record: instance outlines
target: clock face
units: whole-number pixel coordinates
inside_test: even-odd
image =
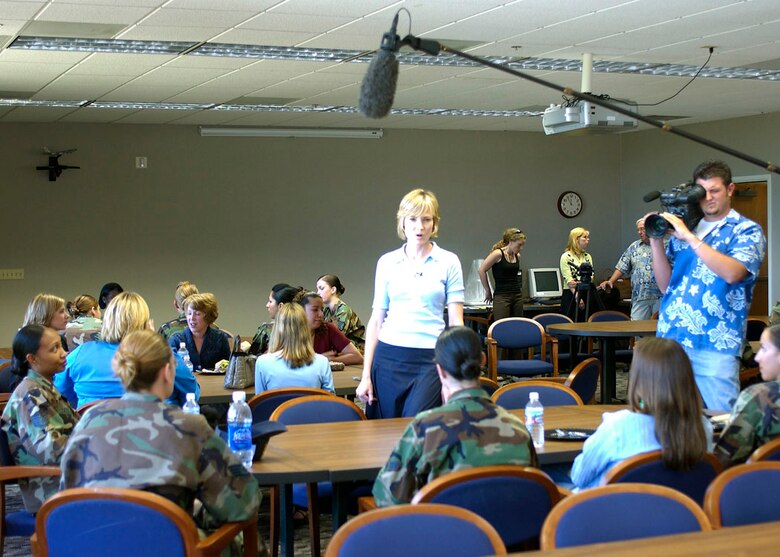
[[[580,214],[583,207],[582,198],[578,193],[571,191],[565,191],[558,197],[558,209],[561,215],[567,218],[573,218]]]

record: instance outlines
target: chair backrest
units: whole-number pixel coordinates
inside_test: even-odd
[[[628,321],[631,319],[627,315],[621,312],[612,310],[606,310],[593,313],[588,320],[590,322],[597,322],[620,321]]]
[[[765,461],[735,466],[723,472],[710,484],[705,497],[704,508],[714,528],[754,524],[780,520],[780,506],[777,502],[780,497],[780,462]]]
[[[678,491],[662,486],[647,484],[633,484],[625,483],[593,488],[568,496],[552,509],[544,524],[541,539],[542,550],[574,546],[710,530],[711,525],[702,509],[691,499]]]
[[[538,392],[540,401],[543,406],[583,405],[583,401],[576,392],[567,386],[542,380],[543,381],[522,381],[503,386],[494,393],[491,398],[498,405],[508,409],[523,409],[529,400],[529,392]]]
[[[5,429],[0,428],[0,466],[4,467],[11,466],[15,466],[16,464],[10,449],[7,433]]]
[[[0,415],[10,399],[10,397],[12,393],[0,393]],[[2,368],[2,366],[1,365],[0,368],[0,372]]]
[[[751,463],[765,461],[780,461],[780,436],[765,443],[754,451],[748,459],[746,463]]]
[[[253,420],[254,423],[269,420],[272,413],[278,406],[287,401],[296,398],[304,396],[315,396],[319,395],[326,396],[330,395],[335,396],[334,394],[322,389],[303,387],[288,387],[268,390],[257,394],[248,401],[248,404],[252,410]]]
[[[543,313],[533,317],[533,319],[541,324],[547,332],[547,326],[552,324],[567,323],[573,323],[572,319],[566,315],[558,313]],[[561,341],[564,341],[568,339],[570,335],[560,334],[553,335]]]
[[[560,494],[554,482],[543,472],[534,468],[512,465],[479,467],[453,472],[440,477],[423,487],[413,498],[412,503],[439,503],[468,509],[482,517],[495,528],[510,551],[519,549],[523,543],[538,539],[545,519],[550,510],[560,499]]]
[[[495,341],[499,348],[514,349],[522,349],[542,345],[545,334],[543,326],[539,323],[531,319],[515,317],[496,320],[488,329],[488,339]]]
[[[495,381],[485,376],[480,376],[479,381],[480,381],[480,385],[490,396],[499,388],[499,384]]]
[[[714,455],[708,453],[690,470],[684,471],[674,470],[666,466],[662,459],[662,450],[640,454],[624,460],[609,470],[605,476],[605,484],[626,483],[646,483],[665,486],[680,491],[702,506],[705,493],[709,485],[722,470],[722,465]]]
[[[589,404],[594,400],[598,382],[601,372],[601,361],[597,358],[592,357],[586,359],[581,362],[574,368],[565,381],[564,385],[570,388],[578,394],[584,403]]]
[[[270,419],[288,425],[366,420],[366,416],[361,409],[352,402],[343,398],[324,395],[298,397],[283,403],[273,412]]]
[[[43,557],[66,557],[83,555],[87,549],[90,554],[116,557],[127,556],[161,556],[170,557],[195,555],[198,541],[198,533],[192,517],[177,505],[161,496],[138,490],[114,488],[73,488],[57,493],[44,503],[36,517],[37,554]]]
[[[767,323],[760,319],[749,318],[747,319],[745,341],[759,341],[762,333],[767,326]]]
[[[327,547],[325,557],[382,557],[442,555],[476,556],[481,555],[506,555],[506,549],[495,529],[483,518],[468,510],[452,506],[428,503],[415,505],[401,505],[377,509],[359,515],[350,520],[335,533]]]

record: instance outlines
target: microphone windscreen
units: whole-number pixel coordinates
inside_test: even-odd
[[[393,52],[385,49],[379,49],[370,63],[361,85],[359,104],[359,109],[361,113],[370,118],[382,118],[387,116],[392,108],[397,83],[399,68],[399,64]]]
[[[660,197],[661,195],[660,191],[655,190],[646,194],[643,198],[644,203],[645,202],[650,202]]]

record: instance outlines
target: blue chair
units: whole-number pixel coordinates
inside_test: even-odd
[[[540,378],[540,380],[558,383],[570,388],[577,393],[585,404],[591,404],[595,402],[595,395],[601,373],[601,363],[597,358],[591,357],[581,362],[565,377]]]
[[[548,550],[558,548],[711,530],[710,522],[704,512],[692,499],[673,489],[658,485],[625,483],[593,488],[568,496],[552,509],[543,526],[541,538],[541,549]]]
[[[640,454],[622,461],[607,472],[604,479],[606,484],[627,483],[646,483],[666,486],[681,492],[695,501],[701,506],[704,500],[705,493],[709,485],[722,470],[722,465],[714,455],[707,453],[692,469],[683,471],[670,469],[665,465],[662,459],[662,450]]]
[[[582,406],[583,402],[577,393],[565,385],[543,380],[536,381],[523,381],[503,386],[494,393],[491,398],[498,405],[508,409],[523,409],[528,401],[530,392],[538,392],[540,402],[545,406],[558,406],[573,405]]]
[[[593,313],[588,320],[588,322],[600,322],[623,321],[629,321],[630,317],[621,312],[612,310],[606,310]],[[633,351],[631,348],[626,349],[615,349],[615,362],[622,362],[628,364],[632,363]],[[593,338],[588,338],[588,352],[593,354]],[[626,337],[629,341],[629,346],[633,347],[633,337]]]
[[[255,395],[247,402],[252,410],[253,420],[254,423],[269,420],[271,415],[278,406],[287,401],[296,398],[304,396],[335,396],[334,394],[322,389],[302,387],[290,387],[267,390]]]
[[[85,555],[109,555],[113,557],[182,557],[215,555],[228,546],[239,533],[244,532],[243,556],[257,556],[257,520],[255,516],[245,522],[227,523],[201,541],[198,530],[191,516],[178,505],[159,495],[140,490],[117,488],[73,488],[57,493],[45,502],[37,515],[35,535],[32,540],[33,553],[41,557],[73,557]]]
[[[584,358],[588,357],[588,354],[575,354],[574,362],[570,361],[571,359],[570,342],[572,342],[570,335],[561,334],[549,335],[554,336],[558,341],[558,369],[570,369],[574,366],[576,362]],[[573,323],[572,319],[566,315],[559,313],[543,313],[533,317],[534,320],[541,324],[546,332],[549,324]],[[535,358],[540,357],[536,354]],[[548,361],[550,357],[548,354]]]
[[[488,330],[488,377],[496,382],[498,375],[503,375],[529,377],[539,375],[558,375],[558,348],[557,339],[546,334],[541,324],[531,319],[513,317],[498,320],[492,324]],[[540,359],[533,358],[516,360],[499,360],[499,349],[516,350],[527,350],[537,346],[541,347]],[[546,350],[547,344],[551,344],[551,362],[546,361]]]
[[[452,506],[426,503],[414,505],[400,505],[373,510],[356,516],[336,532],[327,547],[325,557],[428,557],[434,555],[480,556],[485,555],[506,555],[506,549],[495,529],[483,518],[465,509]]]
[[[780,520],[780,506],[777,501],[780,496],[780,462],[758,462],[736,466],[725,471],[714,480],[707,491],[705,498],[704,508],[711,521],[714,528],[755,524]]]
[[[425,503],[436,503],[456,506],[472,511],[483,518],[496,529],[508,551],[519,551],[537,544],[544,521],[549,512],[561,499],[561,494],[553,481],[543,472],[535,468],[512,465],[497,465],[460,470],[441,476],[423,487],[412,500],[412,504]]]
[[[780,461],[780,437],[779,437],[765,443],[761,446],[754,450],[750,457],[748,458],[747,463],[752,463],[764,461]]]
[[[325,395],[299,397],[282,403],[271,415],[270,420],[280,422],[288,426],[294,425],[362,420],[366,420],[366,416],[361,409],[352,402],[343,398]],[[320,555],[320,534],[319,509],[321,504],[325,505],[333,497],[333,486],[329,481],[318,483],[296,484],[293,487],[293,503],[299,506],[308,508],[308,518],[310,534],[310,544],[312,557]],[[352,494],[354,498],[370,493],[370,489],[366,488]]]
[[[489,394],[487,395],[492,395],[499,387],[498,383],[489,378],[484,376],[480,376],[479,378],[480,386]]]
[[[28,538],[35,532],[35,515],[24,510],[6,513],[6,485],[17,483],[19,479],[23,479],[44,476],[59,477],[61,473],[59,466],[17,466],[14,459],[9,446],[7,434],[5,430],[0,429],[0,510],[2,510],[2,520],[0,520],[0,555],[3,554],[5,537],[23,537]]]

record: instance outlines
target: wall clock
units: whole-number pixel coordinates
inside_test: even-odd
[[[583,206],[582,197],[577,193],[573,191],[564,191],[559,197],[557,203],[558,210],[561,215],[567,218],[573,218],[577,216],[581,213]]]

